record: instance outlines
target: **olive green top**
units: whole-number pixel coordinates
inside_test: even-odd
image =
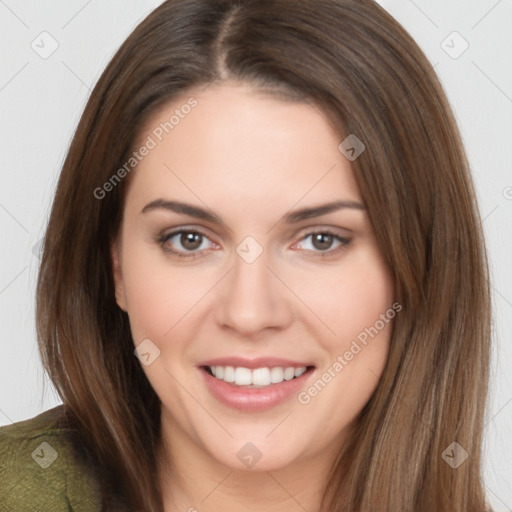
[[[56,426],[56,421],[63,408],[62,404],[31,419],[0,427],[0,512],[95,512],[100,510],[99,484],[89,470],[77,461],[69,444],[65,438],[63,429]]]

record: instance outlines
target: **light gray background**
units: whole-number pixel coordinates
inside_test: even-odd
[[[36,346],[34,320],[34,294],[38,261],[34,247],[43,235],[56,181],[71,138],[91,89],[114,52],[139,21],[162,2],[158,0],[48,0],[0,0],[0,141],[2,145],[0,164],[0,223],[1,245],[0,290],[0,425],[29,418],[60,403],[48,382],[43,393],[43,375]],[[512,241],[512,137],[512,29],[512,0],[413,0],[381,0],[381,4],[413,35],[435,66],[455,111],[471,162],[489,248],[493,281],[495,324],[491,396],[485,431],[485,481],[489,498],[496,512],[512,511],[512,378],[512,276],[511,267]],[[59,44],[57,50],[44,60],[33,48],[33,44],[40,53],[51,50],[52,41],[45,31]]]

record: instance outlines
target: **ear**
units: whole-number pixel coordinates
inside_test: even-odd
[[[120,246],[119,239],[111,240],[110,249],[112,270],[115,288],[115,293],[116,301],[118,305],[123,311],[127,312],[127,304],[123,277],[121,267],[121,262],[119,244]]]

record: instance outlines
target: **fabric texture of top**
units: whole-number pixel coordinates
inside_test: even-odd
[[[57,420],[61,415],[64,406],[60,405],[33,418],[6,426],[0,427],[0,512],[96,512],[100,510],[101,502],[99,485],[91,471],[78,461],[65,435],[65,429],[57,426]]]

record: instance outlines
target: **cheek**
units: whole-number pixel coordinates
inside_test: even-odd
[[[377,255],[369,253],[365,258],[363,254],[349,259],[338,269],[319,272],[303,277],[301,284],[297,289],[297,294],[311,311],[315,313],[316,330],[322,329],[325,335],[321,337],[325,344],[341,350],[345,344],[373,325],[391,308],[393,301],[393,283],[389,271]],[[379,321],[379,330],[385,330]]]
[[[327,347],[330,357],[326,370],[335,375],[334,383],[329,392],[333,401],[337,401],[337,390],[343,392],[344,414],[354,419],[373,394],[386,364],[394,317],[396,313],[393,308],[394,290],[392,278],[388,269],[377,254],[372,255],[366,259],[361,258],[336,284],[336,307],[330,309],[332,326],[337,335],[331,338]]]
[[[339,284],[340,294],[338,301],[339,309],[331,312],[336,320],[336,330],[339,335],[352,338],[356,337],[366,329],[375,325],[391,306],[393,301],[393,295],[392,282],[384,268],[374,267],[358,273],[354,272]],[[379,330],[384,329],[379,321]]]
[[[323,346],[325,356],[316,380],[298,396],[298,400],[308,415],[321,419],[325,439],[330,439],[354,421],[375,392],[386,363],[392,331],[393,319],[396,315],[393,305],[393,290],[392,281],[386,268],[377,263],[342,275],[336,280],[325,281],[330,287],[330,293],[317,297],[316,307],[325,313],[324,321],[335,334],[323,329],[324,335],[316,337]]]
[[[190,311],[198,304],[208,291],[211,279],[200,270],[183,267],[172,267],[163,253],[159,254],[153,249],[148,250],[138,248],[133,244],[133,250],[126,251],[123,261],[123,276],[127,301],[127,307],[133,336],[136,344],[145,338],[153,339],[157,342],[164,339],[166,335],[185,319]]]

